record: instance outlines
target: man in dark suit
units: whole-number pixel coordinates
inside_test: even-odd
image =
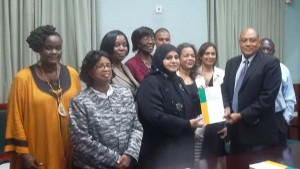
[[[276,143],[278,138],[275,118],[275,100],[278,93],[281,82],[281,73],[279,60],[274,57],[269,57],[260,51],[260,41],[259,36],[256,30],[252,28],[246,28],[241,32],[239,42],[242,55],[234,57],[228,60],[226,64],[224,81],[222,85],[222,92],[225,111],[226,122],[228,123],[228,132],[231,143],[231,152],[234,153],[249,151],[253,151],[272,146]]]

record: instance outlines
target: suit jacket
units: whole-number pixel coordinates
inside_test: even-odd
[[[121,65],[121,66],[126,75],[125,75],[116,68],[113,69],[114,74],[115,74],[114,78],[112,78],[112,83],[115,84],[119,85],[123,87],[129,88],[135,98],[136,90],[139,86],[139,84],[132,75],[130,71],[126,65],[122,64]]]
[[[277,131],[275,119],[275,100],[278,93],[281,82],[281,73],[279,60],[274,57],[267,56],[260,51],[258,51],[249,66],[244,78],[238,94],[239,99],[238,104],[238,112],[242,114],[242,119],[230,126],[229,129],[232,135],[232,144],[240,144],[248,146],[271,145],[277,141]],[[228,60],[226,64],[224,81],[222,85],[222,91],[224,107],[230,107],[232,111],[232,102],[235,84],[235,79],[238,68],[242,59],[241,55]]]

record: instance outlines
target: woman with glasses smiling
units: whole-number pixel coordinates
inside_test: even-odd
[[[104,169],[113,168],[123,169],[128,168],[133,168],[138,158],[140,149],[143,130],[141,125],[137,117],[136,111],[132,95],[129,89],[111,84],[110,83],[112,76],[112,67],[109,55],[105,52],[101,51],[90,51],[86,56],[82,63],[80,77],[88,87],[72,100],[70,108],[70,120],[69,124],[70,132],[70,137],[74,148],[73,163],[73,169],[98,168]]]
[[[112,61],[112,70],[115,76],[111,79],[113,84],[117,84],[124,87],[129,88],[134,96],[135,96],[136,90],[138,88],[139,84],[136,80],[132,75],[130,71],[126,65],[121,62],[125,59],[124,58],[128,55],[129,49],[129,43],[127,38],[125,34],[122,32],[118,30],[114,30],[109,32],[103,37],[102,42],[100,46],[100,50],[102,50],[108,53]]]
[[[133,46],[132,50],[133,52],[137,51],[137,54],[132,58],[125,63],[128,67],[130,70],[132,74],[139,83],[141,83],[146,75],[149,73],[151,67],[152,61],[152,57],[151,53],[153,52],[154,46],[155,44],[154,33],[152,29],[144,26],[141,27],[136,29],[132,34],[131,38]]]

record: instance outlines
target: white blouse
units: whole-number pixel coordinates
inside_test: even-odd
[[[214,86],[221,85],[223,83],[223,79],[225,74],[225,71],[224,70],[217,67],[214,67],[213,80],[213,84]],[[198,88],[202,87],[200,86],[205,86],[205,81],[204,76],[198,73],[198,74],[195,78],[195,82]],[[200,66],[199,69],[202,70],[202,66]]]

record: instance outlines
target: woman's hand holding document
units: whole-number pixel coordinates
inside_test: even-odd
[[[194,128],[205,127],[205,124],[204,124],[202,116],[199,116],[195,118],[190,120],[191,127]]]

